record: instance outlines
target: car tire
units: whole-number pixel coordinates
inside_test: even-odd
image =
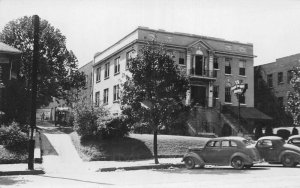
[[[244,166],[244,161],[242,157],[234,157],[231,162],[231,166],[236,169],[240,170],[244,168],[245,164]]]
[[[184,161],[185,165],[187,169],[193,169],[195,166],[195,162],[193,158],[191,157],[187,157]]]
[[[285,154],[285,156],[284,154],[281,160],[281,161],[283,165],[283,166],[288,167],[295,167],[297,164],[294,160],[293,156],[289,154]]]

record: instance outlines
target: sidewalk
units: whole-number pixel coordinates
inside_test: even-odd
[[[36,144],[35,157],[39,156],[43,153],[42,159],[40,160],[44,163],[40,164],[35,163],[35,170],[31,171],[27,169],[27,163],[17,164],[0,164],[0,176],[8,175],[45,174],[61,174],[82,173],[105,172],[119,170],[130,170],[151,169],[174,168],[178,168],[183,167],[183,163],[181,161],[182,158],[159,158],[159,164],[155,164],[153,159],[147,160],[125,161],[96,161],[86,162],[82,161],[77,152],[68,134],[66,134],[60,131],[56,127],[49,123],[44,123],[38,127],[40,127],[43,138],[41,142],[40,141],[38,138]],[[43,145],[40,146],[40,142]],[[39,150],[42,149],[43,151]]]
[[[44,173],[43,169],[42,164],[39,164],[35,163],[34,166],[34,170],[28,170],[28,164],[26,163],[22,163],[18,164],[0,164],[0,176],[17,175],[31,175],[44,174]]]

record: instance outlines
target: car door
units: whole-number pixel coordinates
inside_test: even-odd
[[[205,147],[203,152],[203,156],[205,163],[214,164],[218,163],[220,160],[220,158],[219,153],[221,148],[220,147],[220,141],[211,141],[207,143],[206,147]]]
[[[223,164],[228,165],[229,162],[232,155],[235,151],[236,149],[236,147],[231,147],[230,140],[225,140],[221,141],[221,148],[219,154],[220,164]]]
[[[276,147],[273,143],[272,140],[268,139],[262,139],[264,140],[259,140],[256,145],[256,147],[258,150],[262,158],[267,162],[272,162],[276,161],[278,153],[277,155],[277,152]]]

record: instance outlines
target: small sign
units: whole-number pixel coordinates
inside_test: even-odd
[[[234,89],[234,94],[239,94],[243,92],[243,90],[241,89],[236,89],[235,91]]]

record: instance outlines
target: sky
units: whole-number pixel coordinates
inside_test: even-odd
[[[254,49],[254,53],[257,57],[254,60],[254,65],[257,65],[274,62],[278,58],[300,53],[300,0],[0,0],[0,31],[10,21],[24,16],[39,15],[41,19],[45,19],[49,21],[52,26],[59,29],[67,39],[67,48],[73,51],[77,57],[79,62],[80,67],[92,60],[95,53],[104,50],[131,32],[139,26],[148,27],[152,29],[161,29],[172,32],[181,32],[226,39],[232,41],[239,41],[245,43],[253,43]]]

